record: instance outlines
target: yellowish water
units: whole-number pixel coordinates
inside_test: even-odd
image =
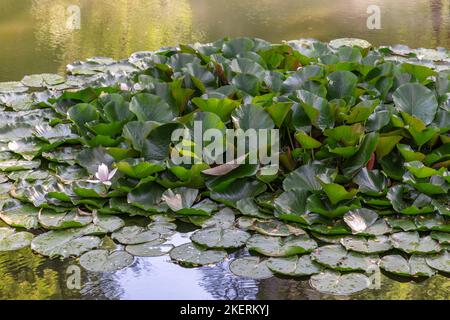
[[[304,37],[312,37],[324,40],[341,37],[362,37],[376,45],[401,43],[416,47],[450,47],[450,0],[226,0],[18,0],[0,0],[0,80],[19,80],[26,74],[45,72],[63,72],[67,63],[93,56],[108,56],[121,59],[136,51],[157,49],[162,46],[198,42],[212,41],[225,36],[248,36],[259,37],[276,42]],[[381,30],[367,29],[368,5],[378,5],[381,11]],[[67,28],[68,19],[74,18],[74,12],[67,8],[74,5],[79,7],[80,29]]]

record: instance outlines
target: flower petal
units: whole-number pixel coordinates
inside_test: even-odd
[[[96,177],[101,181],[106,181],[108,180],[109,170],[107,165],[103,163],[100,166],[99,164],[98,170],[96,174]]]
[[[111,180],[113,178],[117,171],[117,167],[116,169],[114,169],[110,172],[108,176],[108,180]]]

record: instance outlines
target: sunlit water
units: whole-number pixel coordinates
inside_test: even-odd
[[[94,56],[125,57],[135,51],[156,49],[162,46],[175,44],[212,41],[225,36],[246,36],[259,37],[276,42],[304,37],[312,37],[324,40],[341,37],[363,37],[375,45],[400,43],[415,47],[450,47],[450,0],[209,0],[0,0],[0,81],[21,79],[24,75],[45,72],[64,72],[66,63]],[[439,275],[427,280],[391,279],[383,275],[380,290],[369,290],[350,297],[335,297],[321,294],[311,288],[305,278],[300,281],[276,278],[260,281],[237,278],[228,271],[229,260],[215,267],[183,268],[171,262],[168,256],[153,258],[137,258],[131,267],[112,274],[98,274],[82,271],[81,290],[70,290],[67,285],[69,266],[78,264],[76,260],[49,260],[33,253],[28,248],[16,252],[0,253],[0,299],[217,299],[446,299],[450,298],[450,279]],[[368,4],[380,5],[381,11],[381,30],[369,30],[366,25]],[[80,30],[72,30],[66,26],[69,5],[78,5],[80,9]],[[181,243],[188,241],[189,233],[180,233],[176,242]]]
[[[225,36],[246,36],[259,37],[276,42],[304,37],[313,37],[323,41],[341,37],[358,37],[367,39],[375,45],[400,43],[415,47],[450,47],[450,0],[218,0],[10,0],[0,0],[0,80],[20,80],[25,74],[48,72],[64,72],[66,65],[73,61],[99,55],[117,58],[123,58],[136,51],[156,49],[162,46],[186,43],[213,41]],[[381,10],[381,30],[367,29],[368,5],[378,5]],[[77,5],[80,9],[80,29],[67,28],[67,23],[75,18],[73,11],[67,11],[70,5]]]

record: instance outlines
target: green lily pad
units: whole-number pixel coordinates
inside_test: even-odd
[[[328,245],[317,248],[311,255],[312,260],[320,264],[332,269],[340,271],[363,271],[367,272],[373,269],[376,264],[378,260],[378,256],[372,255],[366,255],[359,253],[350,251],[346,251],[341,245]]]
[[[340,240],[340,242],[347,250],[361,253],[370,254],[381,253],[389,250],[393,248],[393,247],[388,236],[379,236],[378,237],[372,238],[367,239],[363,237],[345,237]]]
[[[128,245],[137,244],[153,241],[160,238],[160,234],[150,230],[146,230],[145,228],[137,226],[126,226],[121,229],[112,233],[112,238],[122,244]]]
[[[176,233],[177,224],[171,223],[172,222],[157,221],[157,222],[150,223],[147,227],[148,230],[155,232],[159,234],[163,237],[166,238],[171,236]]]
[[[207,250],[201,249],[197,246],[192,243],[187,243],[174,248],[171,250],[170,255],[171,259],[182,265],[187,266],[198,266],[209,265],[217,263],[225,259],[227,255],[225,251],[221,250]]]
[[[209,217],[207,216],[189,216],[189,220],[196,225],[203,227],[201,228],[213,227],[217,227],[227,229],[233,226],[235,221],[235,214],[233,210],[229,208],[223,208]]]
[[[4,161],[0,161],[0,171],[7,172],[36,169],[40,167],[41,161],[39,160],[8,160]]]
[[[319,273],[323,271],[323,267],[313,261],[309,255],[305,255],[301,256],[296,256],[281,258],[271,258],[267,261],[267,265],[270,270],[276,274],[293,277],[300,277],[307,276]]]
[[[302,166],[293,172],[288,175],[283,182],[283,187],[285,191],[296,189],[310,191],[318,191],[322,189],[322,186],[318,178],[319,174],[322,177],[327,177],[331,181],[333,180],[337,173],[335,169],[330,169],[320,164],[311,164]]]
[[[3,204],[2,210],[0,212],[0,217],[4,222],[13,227],[20,227],[28,229],[33,229],[38,227],[38,219],[39,209],[34,207],[30,205],[24,205],[17,201],[12,200]]]
[[[46,209],[42,209],[39,213],[39,217],[38,215],[40,225],[47,229],[64,229],[82,227],[87,225],[91,223],[93,219],[92,216],[88,216],[80,214],[80,211],[76,210],[75,209],[67,212],[55,212],[54,210]]]
[[[131,265],[134,261],[134,257],[130,254],[124,251],[116,251],[110,252],[107,250],[93,250],[83,254],[80,258],[80,265],[85,269],[92,272],[114,272],[125,268]]]
[[[446,251],[442,253],[437,255],[429,256],[426,257],[426,263],[432,268],[446,273],[450,273],[450,254]]]
[[[231,272],[235,275],[241,277],[258,280],[267,279],[273,277],[273,273],[268,267],[268,260],[262,260],[258,257],[245,257],[243,258],[236,259],[231,262],[229,267]]]
[[[328,271],[314,275],[310,278],[309,282],[312,287],[320,292],[328,294],[337,295],[350,295],[364,290],[370,288],[370,281],[368,277],[362,274],[358,273],[350,273],[341,275],[341,274],[337,272]]]
[[[289,224],[276,220],[262,220],[255,218],[242,217],[237,220],[236,225],[240,228],[246,230],[250,230],[255,231],[263,235],[277,237],[287,237],[291,235],[299,236],[302,235],[306,235],[305,231],[297,225]]]
[[[158,239],[156,240],[139,244],[127,245],[125,248],[126,251],[135,256],[146,257],[153,257],[162,256],[167,254],[175,247],[171,244],[165,243],[166,241],[163,239]]]
[[[449,245],[450,243],[450,233],[443,232],[439,232],[433,231],[430,235],[432,239],[437,240],[441,245],[444,244]]]
[[[103,230],[104,233],[111,233],[116,231],[120,229],[125,226],[125,224],[124,220],[116,216],[110,215],[105,215],[97,213],[93,213],[93,224]]]
[[[250,236],[247,232],[237,229],[208,228],[204,228],[195,232],[191,237],[192,242],[197,244],[208,248],[219,249],[232,249],[241,247],[245,245]]]
[[[414,276],[412,277],[420,276],[432,277],[436,272],[427,265],[425,257],[417,255],[412,255],[410,259],[408,260],[399,255],[388,255],[383,257],[380,261],[380,268],[381,268],[388,272],[403,276]]]
[[[434,118],[438,107],[438,103],[435,95],[429,88],[417,83],[408,83],[401,86],[394,92],[393,97],[394,102],[397,108],[402,111],[423,121],[425,125],[430,124]]]
[[[353,181],[359,186],[359,192],[372,196],[377,196],[382,195],[387,187],[388,181],[387,177],[379,170],[372,170],[370,171],[366,169],[368,168],[364,168],[354,177]]]
[[[31,243],[31,249],[38,253],[51,258],[56,257],[67,258],[73,256],[78,256],[86,252],[96,248],[100,245],[101,239],[95,236],[85,235],[88,234],[93,230],[88,226],[83,228],[50,231],[34,238]]]
[[[251,237],[247,242],[246,246],[249,251],[253,251],[261,254],[267,256],[275,257],[279,257],[290,256],[298,254],[302,254],[310,252],[317,248],[317,243],[312,239],[305,235],[301,236],[292,236],[285,238],[265,236],[256,234]]]
[[[421,237],[418,232],[398,232],[400,233],[395,233],[390,236],[391,243],[394,247],[407,253],[422,254],[439,253],[442,249],[438,242],[433,239],[429,236]]]
[[[34,235],[28,232],[17,232],[13,228],[1,227],[0,230],[0,252],[5,251],[13,251],[21,249],[29,246],[34,236]]]

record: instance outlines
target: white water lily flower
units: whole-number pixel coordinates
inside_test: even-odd
[[[117,169],[112,169],[114,170],[110,171],[107,165],[103,163],[97,167],[99,168],[95,174],[95,178],[96,176],[97,180],[88,180],[88,182],[98,183],[102,183],[109,186],[112,184],[110,180],[112,179],[117,171]]]

